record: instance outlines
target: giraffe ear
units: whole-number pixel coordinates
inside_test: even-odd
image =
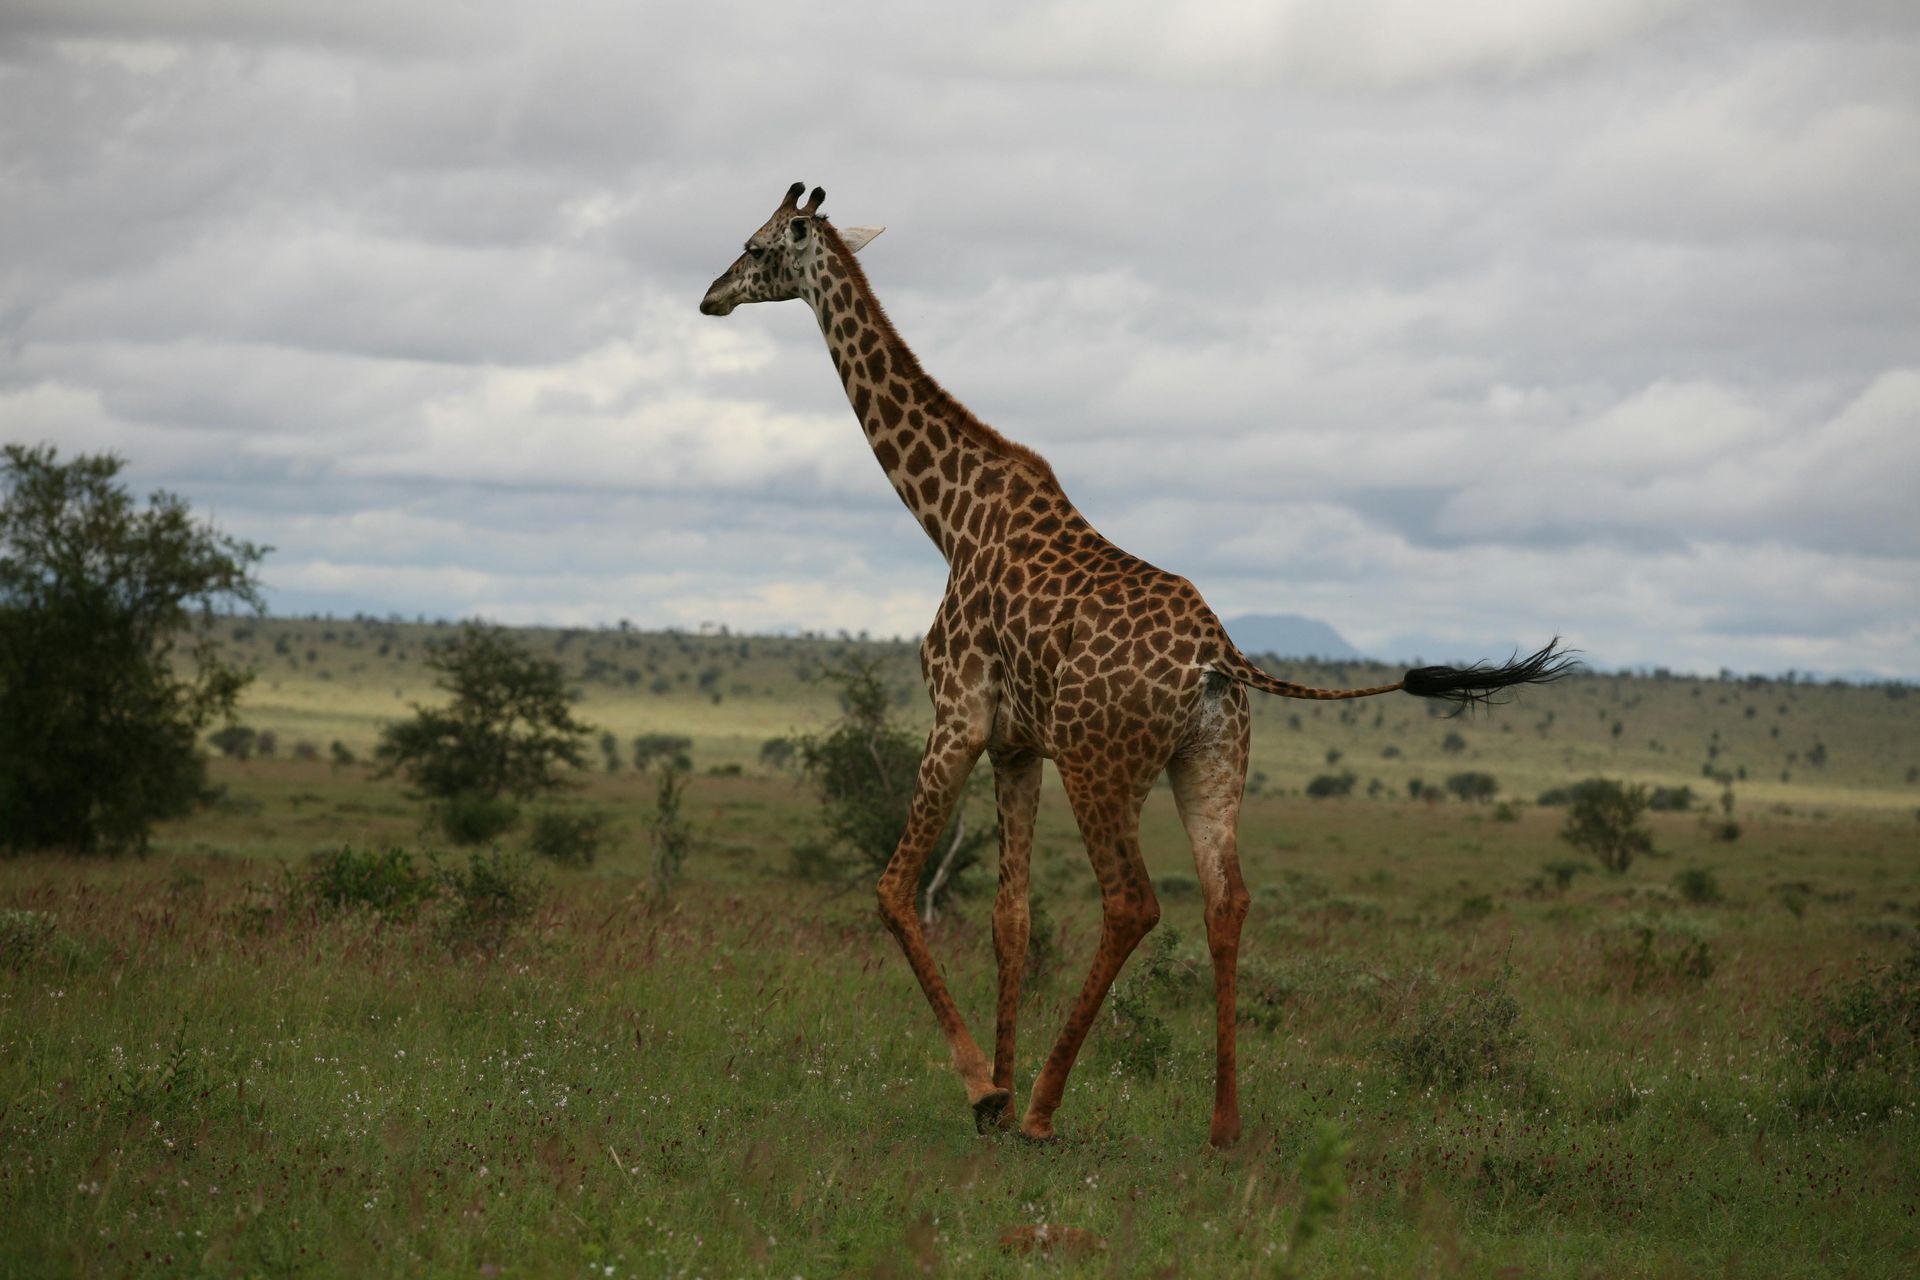
[[[868,243],[884,231],[885,227],[848,227],[839,229],[840,238],[850,251],[857,253]]]

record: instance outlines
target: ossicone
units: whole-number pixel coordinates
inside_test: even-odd
[[[780,207],[782,211],[794,209],[800,196],[805,189],[805,184],[801,182],[796,182],[791,185],[786,194],[784,201]]]
[[[808,202],[802,212],[810,216],[814,215],[823,203],[825,196],[823,187],[814,187]]]

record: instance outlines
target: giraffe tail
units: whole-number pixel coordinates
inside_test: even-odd
[[[1477,663],[1469,667],[1426,666],[1409,670],[1394,684],[1364,688],[1329,690],[1282,681],[1261,670],[1230,644],[1210,665],[1210,669],[1254,689],[1282,697],[1317,700],[1344,700],[1397,692],[1454,703],[1456,712],[1471,706],[1489,704],[1500,690],[1518,685],[1552,683],[1580,668],[1572,650],[1560,649],[1558,637],[1524,659],[1516,655],[1504,664]]]

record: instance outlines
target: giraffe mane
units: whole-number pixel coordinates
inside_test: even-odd
[[[912,376],[924,385],[928,400],[936,400],[951,408],[951,420],[966,437],[990,453],[1010,459],[1027,467],[1058,488],[1057,478],[1047,460],[1034,449],[1014,441],[979,419],[922,367],[916,355],[898,334],[856,258],[835,229],[824,217],[817,217],[814,225],[824,233],[826,242],[848,274],[858,295],[866,302],[873,321],[887,340],[906,352],[912,363]]]

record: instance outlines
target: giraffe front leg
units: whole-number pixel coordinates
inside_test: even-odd
[[[921,764],[904,834],[876,888],[882,921],[899,943],[947,1039],[954,1064],[961,1075],[976,1116],[997,1116],[1010,1099],[1010,1092],[994,1085],[985,1057],[965,1025],[928,946],[917,911],[917,890],[926,860],[949,819],[961,789],[983,747],[979,736],[963,728],[935,725]]]
[[[1029,874],[1032,836],[1043,766],[1038,755],[1024,754],[993,757],[999,825],[999,885],[993,908],[993,934],[998,971],[998,988],[993,1083],[1010,1100],[1013,1089],[1018,1011],[1030,929]],[[1010,1123],[1012,1112],[1003,1105],[1001,1110],[991,1116],[976,1114],[981,1126]]]

